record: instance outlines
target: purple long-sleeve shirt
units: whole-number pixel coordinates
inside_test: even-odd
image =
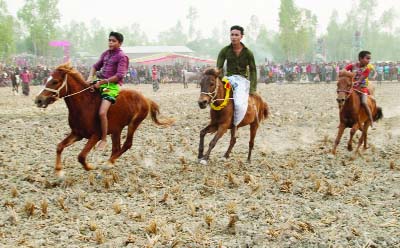
[[[98,61],[93,66],[97,72],[101,70],[101,74],[105,79],[109,78],[113,76],[118,76],[118,84],[122,86],[123,79],[127,73],[129,64],[129,60],[127,56],[123,52],[120,48],[116,48],[118,49],[108,50],[103,53]]]

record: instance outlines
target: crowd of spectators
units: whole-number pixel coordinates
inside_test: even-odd
[[[259,66],[259,78],[261,82],[269,83],[272,82],[289,82],[293,81],[314,82],[325,82],[336,81],[340,70],[344,68],[344,67],[351,62],[345,61],[338,61],[340,62],[318,63],[286,63],[282,64],[268,63]],[[371,72],[371,79],[379,81],[400,81],[400,62],[379,62],[374,64],[375,70]]]
[[[284,63],[280,64],[272,62],[258,65],[258,77],[259,81],[264,83],[297,81],[304,82],[325,82],[336,81],[340,70],[351,62],[345,61],[338,62],[321,63]],[[176,64],[155,65],[156,70],[152,64],[145,65],[131,64],[124,81],[133,84],[154,83],[154,77],[161,83],[181,83],[183,78],[183,71],[200,72],[210,65],[195,65],[187,63],[174,63]],[[25,70],[29,75],[27,83],[31,85],[40,85],[44,83],[50,74],[52,69],[59,64],[54,61],[41,59],[35,59],[36,65],[33,61],[25,60],[21,60],[17,57],[7,63],[0,62],[0,86],[13,85],[13,81],[21,80],[20,76]],[[374,64],[376,70],[371,73],[371,79],[379,81],[400,81],[400,62],[379,62]],[[75,66],[82,74],[86,79],[89,72],[91,64],[84,61],[77,61]]]

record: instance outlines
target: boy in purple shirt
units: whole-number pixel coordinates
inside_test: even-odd
[[[127,56],[123,52],[120,47],[121,47],[123,40],[123,35],[117,32],[111,32],[109,35],[109,49],[102,54],[98,62],[94,64],[90,71],[87,83],[92,84],[96,88],[100,89],[102,100],[99,110],[99,115],[101,123],[101,128],[102,134],[101,141],[98,146],[98,149],[102,150],[106,148],[106,143],[108,127],[107,113],[110,106],[114,104],[118,95],[124,78],[128,70],[129,60]],[[96,76],[99,81],[93,82],[93,77]]]

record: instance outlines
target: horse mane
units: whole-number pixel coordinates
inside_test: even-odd
[[[220,73],[220,71],[216,68],[207,68],[204,72],[205,75],[208,75],[218,77]]]
[[[72,66],[71,62],[67,61],[69,62],[67,62],[56,67],[56,70],[59,70],[65,73],[67,73],[73,77],[79,82],[85,82],[85,81],[81,73]]]
[[[348,71],[344,69],[339,72],[339,77],[346,77],[353,78],[355,75],[355,73]]]

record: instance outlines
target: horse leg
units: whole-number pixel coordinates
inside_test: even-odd
[[[140,119],[135,120],[128,126],[128,130],[126,139],[122,147],[119,152],[117,152],[110,160],[113,164],[117,158],[118,158],[125,152],[129,149],[130,149],[132,145],[133,137],[134,133],[144,118],[140,118]]]
[[[235,133],[235,131],[232,127],[231,131],[231,135],[230,144],[227,151],[226,152],[224,156],[227,160],[228,159],[232,149],[234,146],[236,142],[236,138],[237,140]]]
[[[255,122],[250,125],[250,135],[249,148],[247,162],[250,163],[251,161],[251,154],[254,146],[254,142],[258,127],[258,122]]]
[[[359,137],[359,141],[357,147],[357,148],[354,154],[354,159],[357,154],[360,154],[359,149],[364,142],[366,142],[367,131],[370,124],[370,122],[368,121],[366,122],[365,122],[363,127],[362,130],[362,134],[360,138]]]
[[[206,164],[210,154],[212,150],[215,146],[217,142],[224,134],[227,130],[227,127],[221,126],[219,126],[217,132],[211,142],[210,142],[208,150],[204,156],[201,160],[200,162],[204,164]]]
[[[350,131],[350,136],[347,147],[348,151],[352,151],[353,150],[352,145],[352,143],[353,137],[356,132],[359,128],[360,127],[356,124],[354,124]]]
[[[82,150],[78,156],[78,160],[83,166],[86,171],[92,170],[96,168],[94,166],[87,163],[86,160],[87,155],[100,139],[100,137],[96,135],[92,135],[87,142]]]
[[[204,146],[204,138],[207,133],[211,133],[216,131],[217,130],[216,126],[210,124],[200,131],[200,138],[198,154],[198,159],[202,159],[203,158]]]
[[[368,133],[367,131],[370,125],[370,122],[366,122],[364,125],[365,133],[363,142],[364,144],[363,148],[365,151],[368,147],[367,146],[367,139]]]
[[[61,158],[61,154],[65,148],[82,139],[81,137],[71,132],[66,138],[57,145],[56,156],[55,174],[56,174],[57,177],[62,178],[64,174],[62,168]]]
[[[336,139],[334,145],[332,152],[333,155],[337,155],[336,154],[337,147],[343,134],[345,128],[344,124],[340,123]]]
[[[111,137],[112,137],[112,152],[110,157],[108,161],[110,164],[114,164],[116,159],[115,156],[121,149],[121,144],[120,140],[121,132],[122,130],[116,133],[113,133]]]

